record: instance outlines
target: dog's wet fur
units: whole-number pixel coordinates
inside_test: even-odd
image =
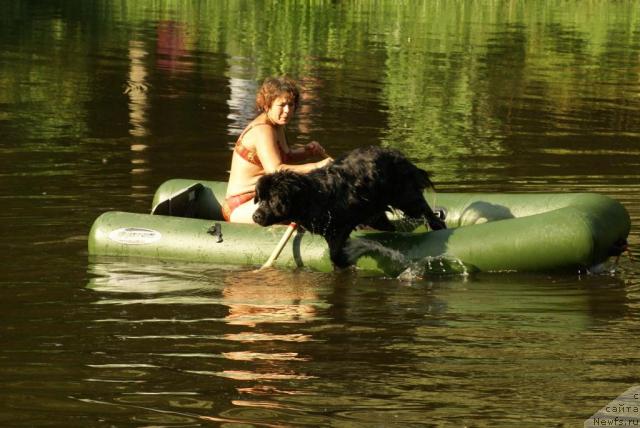
[[[360,225],[367,225],[379,230],[392,231],[394,227],[385,214],[389,207],[401,210],[405,216],[418,219],[424,218],[432,230],[446,229],[445,224],[433,211],[424,198],[423,191],[433,185],[428,172],[416,166],[397,150],[372,146],[354,150],[336,160],[329,165],[306,174],[284,171],[268,174],[257,181],[255,201],[259,205],[253,216],[255,222],[263,226],[294,222],[313,233],[322,235],[328,243],[331,260],[336,267],[344,268],[354,263],[345,251],[345,246],[352,231]]]

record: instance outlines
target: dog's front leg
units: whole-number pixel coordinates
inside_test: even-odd
[[[351,232],[351,228],[350,230],[335,231],[325,237],[329,247],[330,258],[335,267],[339,269],[343,269],[349,267],[351,263],[348,256],[345,251],[345,246]]]

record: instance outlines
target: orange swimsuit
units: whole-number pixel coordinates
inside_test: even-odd
[[[255,191],[250,191],[242,194],[230,196],[226,198],[222,205],[222,213],[223,217],[226,221],[230,221],[231,213],[239,206],[253,199],[255,195]],[[251,129],[256,126],[265,125],[272,126],[267,123],[258,123],[247,127],[241,134],[235,145],[234,150],[240,157],[249,162],[260,167],[263,167],[258,157],[257,151],[246,148],[242,143],[242,137]],[[287,162],[290,158],[289,153],[285,153],[278,143],[278,146],[282,162]]]
[[[222,214],[225,221],[229,222],[231,214],[237,207],[251,200],[255,197],[255,192],[252,191],[245,193],[228,197],[225,199],[222,205]]]
[[[237,141],[235,145],[234,150],[240,157],[251,163],[260,167],[263,167],[258,157],[257,151],[246,148],[242,143],[242,137],[251,129],[257,126],[265,125],[272,126],[271,124],[267,123],[257,123],[247,127],[241,134]],[[282,162],[285,163],[290,160],[290,154],[283,151],[279,143],[278,146]]]

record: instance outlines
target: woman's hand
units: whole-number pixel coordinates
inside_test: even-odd
[[[328,165],[333,162],[333,158],[329,157],[327,157],[321,161],[315,163],[315,167],[316,169],[324,167]]]
[[[305,145],[305,152],[310,154],[312,156],[317,156],[325,158],[328,157],[328,156],[324,148],[317,141],[313,141]]]

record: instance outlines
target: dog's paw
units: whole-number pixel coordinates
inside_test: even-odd
[[[442,230],[447,229],[446,223],[441,219],[437,217],[427,218],[427,222],[429,226],[432,230]]]

